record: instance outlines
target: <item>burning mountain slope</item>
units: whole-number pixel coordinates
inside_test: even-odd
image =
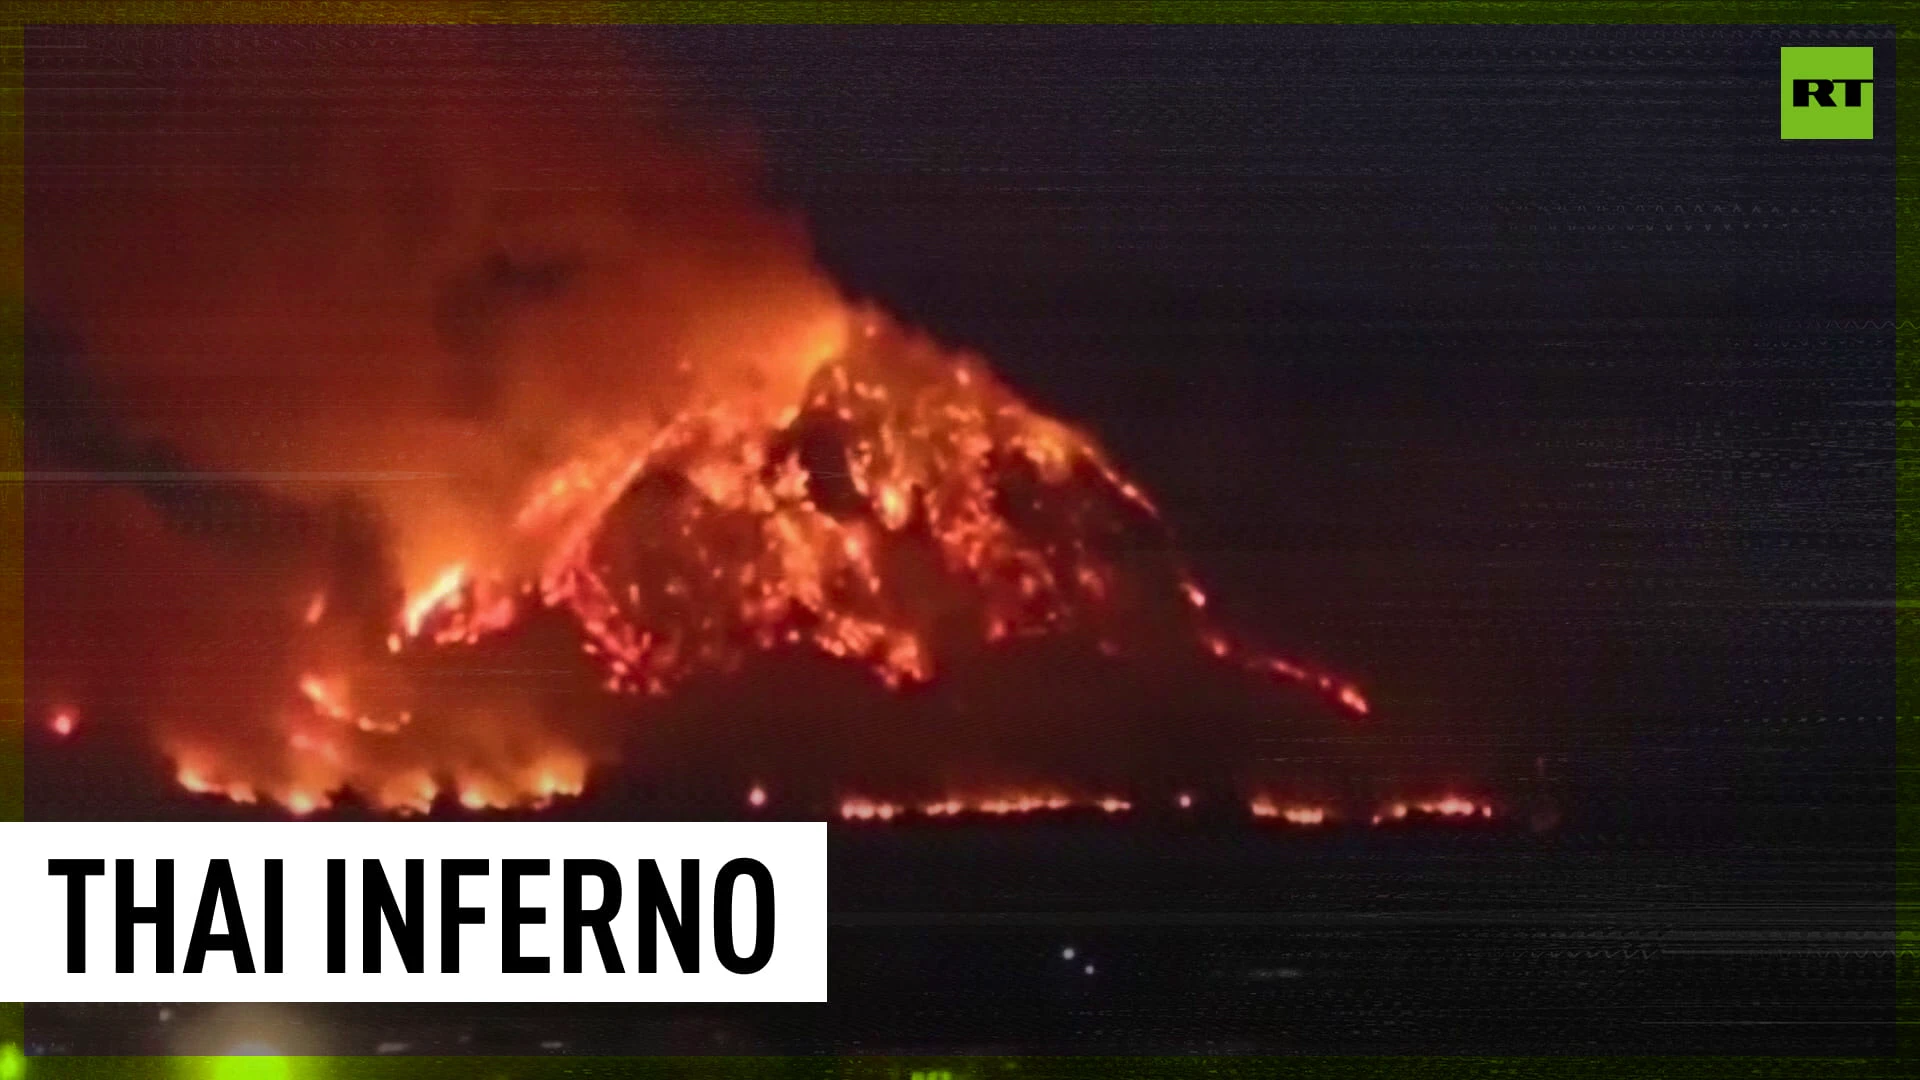
[[[382,808],[422,810],[451,792],[470,807],[537,804],[581,790],[589,773],[695,679],[725,676],[764,657],[822,656],[908,698],[948,679],[991,680],[1010,648],[1063,669],[1133,664],[1179,674],[1221,663],[1301,686],[1346,713],[1367,711],[1357,688],[1290,662],[1244,653],[1204,622],[1205,597],[1181,567],[1151,504],[1086,436],[1029,408],[977,358],[946,349],[841,296],[811,261],[798,228],[756,202],[751,177],[722,151],[669,137],[623,51],[603,37],[422,31],[383,35],[376,49],[337,29],[259,41],[265,30],[98,31],[87,63],[114,56],[155,95],[151,108],[107,115],[74,98],[37,99],[29,242],[36,318],[70,331],[78,345],[37,344],[30,374],[34,468],[83,482],[36,485],[29,520],[31,666],[49,709],[126,715],[152,728],[187,789],[312,811],[346,789]],[[780,682],[875,713],[812,666]],[[1054,710],[1001,723],[1072,726]],[[920,753],[939,756],[944,735],[925,732]],[[566,65],[542,63],[557,41],[567,44]]]

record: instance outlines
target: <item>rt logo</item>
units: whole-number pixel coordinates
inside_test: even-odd
[[[1869,47],[1781,47],[1781,139],[1873,139],[1873,49]]]

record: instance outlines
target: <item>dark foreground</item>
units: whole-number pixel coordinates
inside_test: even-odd
[[[193,1054],[254,1050],[331,1054],[1297,1053],[1882,1055],[1893,1050],[1892,869],[1887,831],[1861,821],[1750,820],[1743,830],[1564,828],[1537,834],[1522,828],[1301,831],[1184,831],[1109,823],[837,828],[832,835],[831,1003],[756,1007],[571,1005],[267,1006],[59,1005],[28,1010],[30,1053]]]

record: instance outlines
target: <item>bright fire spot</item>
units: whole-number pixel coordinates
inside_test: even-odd
[[[1193,797],[1187,793],[1181,793],[1177,799],[1177,805],[1182,809],[1190,809],[1193,805]]]
[[[748,792],[747,801],[750,806],[757,809],[765,806],[767,801],[767,794],[761,786],[755,786]]]
[[[1306,804],[1292,804],[1283,806],[1264,796],[1259,796],[1250,801],[1249,808],[1253,818],[1266,820],[1277,819],[1297,826],[1317,826],[1325,823],[1331,815],[1325,806]]]
[[[918,815],[928,819],[952,818],[966,813],[995,819],[1078,809],[1095,810],[1108,815],[1122,814],[1133,810],[1133,801],[1121,796],[1109,795],[1092,798],[1076,798],[1054,792],[1022,792],[969,799],[950,796],[941,800],[916,804]],[[886,820],[909,813],[907,806],[859,797],[850,797],[842,802],[839,809],[841,818],[849,820]]]
[[[1429,817],[1452,818],[1464,818],[1479,817],[1487,820],[1494,816],[1494,809],[1491,804],[1453,795],[1449,795],[1437,799],[1413,802],[1397,801],[1386,805],[1373,815],[1371,820],[1374,825],[1403,820],[1417,814]]]
[[[843,820],[864,821],[876,820],[889,821],[904,812],[904,808],[896,804],[859,798],[850,798],[842,802],[840,808],[840,816]]]
[[[324,616],[327,608],[327,594],[323,591],[316,591],[309,600],[303,615],[303,622],[310,626],[318,624]]]
[[[195,794],[216,795],[239,804],[251,804],[257,801],[257,796],[252,786],[243,782],[221,783],[209,778],[201,771],[191,766],[181,765],[176,772],[176,780],[183,789]]]
[[[426,618],[443,604],[451,603],[457,598],[466,578],[466,565],[454,564],[444,569],[429,587],[408,601],[403,612],[403,624],[408,637],[417,636]]]
[[[423,814],[429,812],[441,789],[428,774],[420,773],[397,777],[382,788],[379,799],[380,804],[408,814]]]
[[[1072,805],[1072,800],[1060,795],[1021,794],[1008,797],[990,798],[975,803],[973,808],[976,812],[993,816],[1033,813],[1039,811],[1056,811],[1065,809]]]
[[[54,709],[49,719],[48,726],[52,733],[61,738],[65,738],[72,735],[78,726],[78,714],[76,710],[68,707]]]
[[[587,765],[584,759],[567,752],[554,752],[541,759],[529,768],[502,785],[504,792],[498,799],[490,800],[494,808],[505,808],[523,800],[517,793],[532,792],[532,805],[537,808],[550,805],[556,798],[578,796],[584,789]]]
[[[344,720],[350,719],[351,712],[346,701],[345,687],[339,682],[307,674],[300,679],[300,690],[318,712],[333,719]]]
[[[1356,714],[1363,716],[1369,714],[1369,706],[1367,701],[1356,688],[1349,684],[1341,687],[1338,695],[1340,702]]]
[[[485,784],[470,781],[460,789],[459,803],[469,811],[479,811],[491,809],[503,809],[511,803],[497,795]]]

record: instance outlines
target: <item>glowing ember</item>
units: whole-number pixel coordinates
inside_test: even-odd
[[[1187,793],[1181,793],[1177,798],[1177,805],[1182,809],[1190,809],[1193,805],[1193,797]]]
[[[761,786],[755,786],[749,792],[747,798],[748,805],[756,809],[764,807],[767,802],[767,794]]]
[[[181,766],[176,773],[176,780],[183,789],[194,794],[218,796],[239,804],[253,804],[258,797],[252,785],[241,782],[220,783],[209,778],[198,769],[188,766]]]
[[[1027,814],[1043,810],[1062,810],[1073,804],[1064,796],[1017,795],[1012,797],[986,799],[974,804],[973,809],[979,813],[995,816],[1003,816],[1013,814]]]
[[[1491,804],[1457,796],[1449,795],[1437,799],[1413,802],[1397,801],[1388,804],[1372,815],[1371,824],[1378,825],[1405,820],[1414,815],[1447,819],[1492,818],[1495,812]]]
[[[918,804],[917,809],[920,816],[930,819],[950,818],[966,814],[978,815],[989,818],[1007,818],[1075,810],[1097,810],[1106,815],[1123,814],[1133,809],[1132,801],[1124,797],[1109,795],[1091,798],[1076,798],[1057,793],[1040,793],[1026,792],[971,799],[952,797],[943,800]],[[844,821],[887,821],[908,815],[908,807],[902,804],[851,796],[840,803],[839,814]]]
[[[856,821],[889,821],[904,812],[904,808],[896,804],[885,802],[878,802],[860,798],[854,798],[843,801],[840,807],[840,815],[843,820]]]
[[[456,564],[445,569],[427,588],[410,599],[404,608],[402,620],[406,635],[410,637],[418,635],[426,618],[442,605],[457,605],[465,581],[466,569],[463,564]]]
[[[1250,801],[1249,810],[1255,819],[1276,819],[1296,826],[1316,826],[1326,823],[1331,816],[1326,806],[1304,804],[1280,805],[1263,795]]]
[[[77,728],[79,719],[77,711],[67,707],[62,707],[54,710],[51,714],[48,721],[48,728],[55,735],[61,738],[65,738],[71,736]]]
[[[1350,685],[1341,685],[1338,690],[1337,695],[1339,701],[1356,715],[1365,716],[1369,711],[1369,704],[1356,688]]]

